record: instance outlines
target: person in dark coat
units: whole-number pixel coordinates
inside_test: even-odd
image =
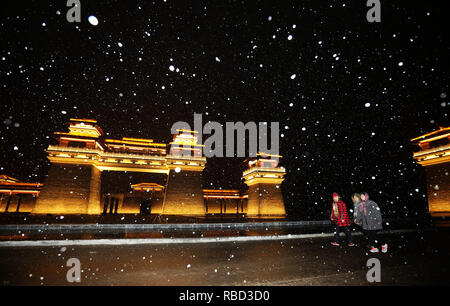
[[[369,199],[369,195],[365,192],[361,194],[361,201],[358,208],[358,213],[356,214],[355,223],[360,226],[361,226],[369,242],[370,246],[370,252],[374,253],[378,253],[379,249],[375,246],[377,242],[381,244],[377,236],[377,232],[382,229],[382,217],[380,209],[376,202]],[[385,242],[382,246],[382,252],[386,254],[388,246]]]
[[[359,207],[361,202],[361,198],[359,193],[354,193],[352,196],[352,200],[354,205],[353,210],[353,219],[356,220],[359,209]]]
[[[333,193],[333,200],[330,220],[335,223],[335,227],[334,236],[334,240],[331,244],[339,247],[339,232],[344,231],[346,235],[347,241],[348,246],[354,246],[352,239],[350,228],[350,221],[345,203],[341,201],[339,196],[337,193]]]

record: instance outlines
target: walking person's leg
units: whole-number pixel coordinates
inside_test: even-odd
[[[374,231],[370,230],[365,230],[368,241],[370,247],[374,247],[375,239],[374,235]]]
[[[381,251],[384,253],[386,253],[388,249],[388,245],[385,241],[383,237],[383,236],[378,235],[379,230],[373,231],[374,233],[374,240],[377,245],[381,246]]]
[[[364,239],[366,244],[366,247],[370,247],[369,234],[367,230],[362,229],[363,235],[364,235]]]
[[[378,247],[380,243],[379,238],[377,234],[377,230],[373,230],[372,232],[373,240],[373,245],[374,247]]]
[[[378,253],[379,251],[379,250],[376,246],[376,231],[372,230],[368,230],[367,232],[369,241],[370,248],[370,252],[373,253]]]
[[[350,226],[345,226],[344,229],[346,236],[347,242],[349,246],[353,246],[352,236],[351,233]]]
[[[334,245],[339,245],[339,237],[340,227],[337,225],[335,225],[334,230],[334,241],[331,243]]]

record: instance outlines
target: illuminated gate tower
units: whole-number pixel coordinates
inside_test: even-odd
[[[202,145],[198,143],[197,131],[179,129],[171,142],[170,155],[166,155],[166,163],[168,170],[168,175],[166,192],[162,214],[167,215],[206,215],[206,206],[203,198],[202,181],[202,172],[206,164],[206,158],[202,156]]]
[[[427,184],[427,191],[429,210],[432,217],[446,217],[450,216],[450,127],[445,128],[441,127],[439,130],[420,136],[411,140],[418,150],[413,156],[416,161],[425,168]]]
[[[32,212],[38,214],[101,214],[100,197],[100,173],[99,164],[105,164],[105,162],[100,154],[106,149],[99,141],[100,137],[103,136],[103,132],[96,124],[96,120],[82,119],[71,119],[69,125],[69,132],[57,132],[53,133],[58,137],[59,142],[57,146],[50,145],[47,150],[48,158],[52,164],[47,178],[45,188],[43,188],[35,206]]]
[[[247,214],[248,217],[284,217],[286,214],[283,198],[280,186],[284,179],[285,169],[278,166],[278,161],[281,156],[262,153],[258,153],[256,158],[248,160],[248,169],[243,172],[243,178],[249,189],[248,191]]]

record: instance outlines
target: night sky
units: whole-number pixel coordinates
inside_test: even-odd
[[[0,172],[27,181],[44,181],[49,168],[44,149],[53,141],[53,132],[65,130],[70,117],[94,118],[110,137],[119,138],[123,136],[149,138],[168,143],[172,124],[178,120],[192,121],[194,112],[202,113],[204,121],[280,122],[282,164],[288,172],[282,187],[288,213],[306,219],[328,218],[332,192],[338,192],[349,205],[351,192],[367,191],[380,206],[385,216],[410,217],[426,211],[426,188],[424,170],[412,160],[411,138],[448,125],[449,45],[447,12],[438,6],[438,1],[382,1],[382,23],[368,23],[366,1],[120,1],[81,1],[81,23],[68,23],[66,1],[16,1],[3,2],[0,14]],[[204,173],[205,187],[242,188],[242,158],[210,158]],[[99,23],[96,27],[88,22],[89,15],[97,16]]]

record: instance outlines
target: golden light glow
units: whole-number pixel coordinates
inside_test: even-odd
[[[223,189],[203,189],[203,197],[206,199],[243,199],[244,197],[240,192],[239,190]]]
[[[8,176],[3,173],[0,177],[0,193],[5,194],[13,195],[14,194],[32,194],[36,196],[39,195],[40,189],[44,184],[40,183],[21,182],[17,179]]]
[[[29,190],[13,189],[0,189],[0,193],[9,194],[30,194],[39,195],[40,191]]]
[[[95,142],[95,140],[89,139],[84,139],[69,137],[61,137],[62,140],[72,141],[85,142]],[[73,134],[67,133],[65,134],[70,135],[71,135]],[[79,136],[83,136],[81,135],[76,135]],[[57,133],[56,131],[55,135]]]
[[[254,160],[249,161],[248,165],[249,163],[249,166],[251,166],[259,161],[256,159]]]
[[[239,190],[223,189],[203,189],[204,192],[209,192],[226,193],[231,193],[229,192],[239,193]]]
[[[122,144],[124,145],[129,144],[134,145],[138,145],[148,147],[164,147],[168,146],[166,144],[149,142],[150,141],[138,141],[134,140],[134,141],[122,139],[123,140],[109,139],[105,139],[105,142],[108,143]]]
[[[1,175],[0,176],[0,183],[11,183],[18,182],[19,180],[8,176],[3,174]]]
[[[187,133],[194,133],[194,134],[198,133],[198,131],[192,130],[180,129],[175,130],[178,132]]]
[[[280,185],[283,181],[285,179],[281,178],[272,178],[262,177],[258,177],[247,181],[244,182],[249,186],[251,186],[257,184],[271,184]]]
[[[132,161],[128,159],[125,159],[120,161],[121,163],[132,164],[133,162]]]
[[[165,187],[156,183],[141,183],[137,184],[131,185],[131,188],[135,191],[162,191],[166,188]]]
[[[430,142],[435,141],[441,139],[450,137],[450,131],[449,133],[442,135],[437,136],[423,140],[420,141],[420,143]]]
[[[125,140],[134,141],[144,142],[148,142],[153,143],[153,139],[149,139],[133,138],[124,137],[121,139]]]
[[[196,150],[201,150],[196,148],[200,147],[204,147],[204,145],[200,144],[198,144],[198,137],[193,134],[199,133],[197,131],[193,131],[189,130],[179,129],[178,132],[182,132],[180,134],[174,135],[173,141],[169,143],[172,145],[172,150],[191,150],[195,151]]]
[[[282,158],[282,156],[280,155],[266,153],[262,152],[258,152],[257,155],[258,156],[273,157]]]
[[[87,119],[79,119],[71,118],[69,124],[69,133],[63,132],[55,132],[56,135],[79,136],[94,138],[98,138],[103,135],[103,131],[96,125],[97,120]]]
[[[434,131],[420,136],[415,138],[411,139],[412,142],[417,140],[422,139],[435,134],[445,131],[450,131],[450,127],[440,127],[439,130]]]
[[[247,175],[254,173],[252,174],[271,173],[280,173],[278,174],[283,175],[285,174],[285,170],[283,168],[279,167],[274,168],[264,167],[253,167],[248,169],[243,172],[243,176],[249,176]]]

